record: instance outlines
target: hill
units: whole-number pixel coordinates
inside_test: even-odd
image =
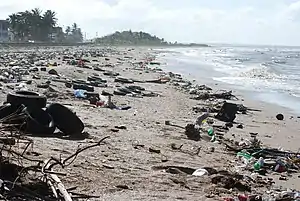
[[[119,45],[165,45],[169,43],[165,42],[163,38],[162,39],[155,36],[152,36],[151,34],[143,32],[132,32],[130,29],[129,31],[125,31],[121,32],[118,31],[112,34],[99,38],[96,39],[96,43],[106,44]]]

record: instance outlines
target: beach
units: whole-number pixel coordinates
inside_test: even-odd
[[[199,107],[212,103],[212,100],[193,100],[188,92],[174,82],[161,83],[139,82],[132,84],[126,84],[115,82],[115,77],[102,75],[104,71],[111,71],[119,73],[123,77],[138,80],[155,80],[168,75],[167,61],[161,56],[161,52],[148,47],[114,47],[110,48],[86,47],[57,47],[22,50],[2,50],[21,55],[28,50],[45,56],[44,62],[55,63],[59,66],[48,66],[46,71],[33,71],[22,78],[26,80],[30,79],[33,83],[25,85],[28,89],[46,95],[48,103],[55,102],[64,104],[75,112],[85,125],[85,131],[88,137],[83,139],[70,139],[57,136],[52,137],[34,136],[28,136],[34,143],[28,150],[39,153],[37,157],[44,160],[52,156],[64,158],[75,151],[80,147],[99,141],[103,137],[110,136],[101,146],[86,150],[77,156],[73,163],[65,168],[57,168],[56,171],[64,171],[67,175],[61,179],[66,188],[76,187],[76,192],[100,197],[88,200],[222,200],[227,197],[235,197],[246,193],[232,188],[225,188],[211,182],[212,175],[193,176],[191,171],[206,167],[221,171],[235,172],[237,164],[236,153],[229,152],[224,144],[211,142],[202,140],[196,141],[188,139],[185,133],[185,126],[189,123],[193,123],[200,114],[193,111],[194,105]],[[246,98],[241,90],[233,89],[233,95],[237,96],[238,100],[227,100],[259,111],[248,111],[247,114],[238,113],[232,128],[224,133],[223,138],[239,142],[251,138],[249,133],[256,133],[263,146],[288,151],[299,152],[299,119],[296,113],[288,108],[262,101]],[[112,94],[117,87],[136,85],[143,87],[153,95],[138,97],[113,95],[112,100],[116,106],[131,106],[128,110],[114,110],[93,105],[87,100],[79,99],[74,96],[74,89],[65,87],[65,83],[56,80],[63,79],[77,79],[86,80],[89,76],[96,75],[107,80],[107,87],[95,87],[95,92],[101,94],[103,90]],[[291,189],[300,190],[299,173],[282,173],[272,172],[262,177],[262,179],[275,181],[272,185],[264,184],[251,184],[251,191],[245,194],[252,195],[271,195]],[[85,64],[90,68],[83,68],[71,65],[62,60],[62,55],[82,52],[82,57],[92,62]],[[7,93],[18,88],[19,83],[2,83],[0,101],[5,102]],[[212,91],[225,90],[232,90],[229,85],[224,85],[203,79],[196,82],[212,87]],[[48,80],[52,81],[49,89],[37,88],[37,84],[41,84]],[[101,52],[102,56],[92,57],[87,52],[96,50]],[[224,125],[226,123],[213,118],[214,125]],[[284,120],[280,121],[275,118],[278,113],[284,114]],[[54,76],[48,74],[49,69],[54,69],[59,74]],[[249,171],[239,170],[239,173],[250,176]],[[97,71],[91,66],[96,66],[103,71]],[[159,61],[151,65],[149,61]],[[241,124],[243,128],[236,128]],[[282,176],[288,179],[281,180]],[[183,75],[183,80],[188,76]],[[33,74],[39,78],[33,78]]]

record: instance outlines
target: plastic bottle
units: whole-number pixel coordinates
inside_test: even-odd
[[[263,167],[264,163],[264,158],[260,157],[257,162],[253,165],[254,169],[258,171],[259,170]]]
[[[215,141],[214,131],[213,127],[208,124],[206,120],[209,116],[209,114],[208,112],[204,112],[203,114],[196,119],[195,125],[200,127],[200,128],[203,132],[202,139],[206,140],[207,141],[211,141],[211,142]]]
[[[215,140],[214,131],[213,127],[210,126],[206,121],[207,120],[204,120],[201,126],[201,131],[204,133],[200,136],[207,141],[209,141],[214,142]]]
[[[206,112],[204,113],[196,119],[195,125],[197,125],[202,126],[203,122],[204,124],[204,120],[206,120],[209,116],[209,114],[210,113]]]
[[[253,158],[249,153],[245,152],[239,152],[237,153],[237,157],[238,157],[240,162],[242,162],[242,164],[238,164],[240,165],[236,166],[237,170],[239,170],[241,168],[245,169],[244,168],[248,169],[247,168],[251,165],[249,164],[253,164]]]

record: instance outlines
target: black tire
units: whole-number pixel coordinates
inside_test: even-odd
[[[0,107],[0,117],[1,121],[5,124],[22,124],[24,121],[24,119],[20,118],[16,118],[16,117],[21,111],[22,110],[21,107],[14,106],[8,103]]]
[[[7,103],[9,103],[12,105],[17,107],[23,104],[24,105],[27,107],[38,108],[44,108],[46,105],[47,100],[46,96],[34,92],[28,91],[18,91],[16,92],[10,92],[7,96]]]
[[[44,110],[40,108],[26,108],[22,111],[25,112],[28,118],[26,120],[26,124],[21,127],[21,130],[27,133],[35,135],[46,135],[53,134],[56,128],[53,119],[50,114],[49,114]]]
[[[71,110],[61,104],[55,103],[48,106],[47,107],[47,111],[52,117],[55,123],[55,124],[64,134],[71,135],[81,134],[84,128],[84,124],[83,123]]]

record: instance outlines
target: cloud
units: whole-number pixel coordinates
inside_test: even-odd
[[[206,2],[202,0],[186,0],[184,5],[180,0],[167,0],[163,1],[153,0],[66,0],[28,0],[24,1],[14,0],[4,1],[0,3],[0,17],[5,18],[13,12],[21,11],[27,9],[38,7],[44,10],[49,9],[56,11],[60,25],[68,25],[77,22],[87,34],[88,37],[95,37],[97,31],[99,35],[104,35],[119,30],[125,30],[127,29],[147,31],[171,41],[196,42],[240,43],[253,44],[275,44],[300,45],[300,38],[297,36],[300,31],[300,1],[284,0],[273,1],[265,0],[263,5],[258,0],[248,1],[246,0],[242,3],[234,4],[235,0],[229,1],[225,5],[222,0],[217,0]]]

